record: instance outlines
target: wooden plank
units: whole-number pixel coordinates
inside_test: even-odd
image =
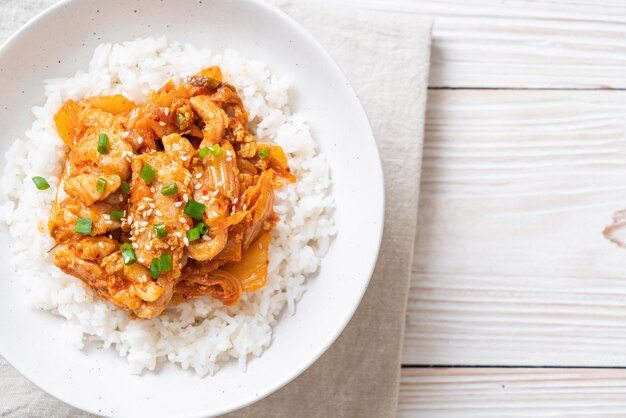
[[[571,0],[536,1],[530,0],[510,0],[506,1],[480,0],[353,0],[377,9],[408,12],[434,18],[430,87],[567,88],[626,88],[626,2],[615,0],[601,0],[590,2]]]
[[[560,369],[472,369],[453,368],[449,369],[402,369],[398,414],[399,418],[462,418],[551,417],[623,417],[626,410],[626,370]]]
[[[607,241],[601,234],[614,212],[626,207],[626,91],[507,91],[431,90],[429,95],[417,243],[408,312],[403,364],[477,365],[626,366],[626,251]]]

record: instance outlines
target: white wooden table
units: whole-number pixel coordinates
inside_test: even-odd
[[[626,0],[491,1],[487,0],[368,0],[374,8],[400,10],[434,18],[433,48],[417,246],[407,322],[399,417],[626,417],[626,301],[626,251],[606,241],[601,233],[615,211],[626,207]]]

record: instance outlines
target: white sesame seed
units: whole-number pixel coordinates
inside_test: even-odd
[[[181,154],[180,159],[184,162],[188,160],[188,157],[184,155],[182,155]]]
[[[136,239],[136,237],[132,236],[128,239],[131,241],[135,241]]]
[[[133,219],[132,215],[129,215],[127,219],[129,224],[132,224],[133,223]]]
[[[150,244],[146,244],[145,247],[146,250],[149,251],[151,250],[151,246]]]
[[[127,138],[130,134],[130,132],[128,131],[124,131],[123,133],[122,131],[121,137],[123,138]]]
[[[196,174],[195,177],[195,178],[200,179],[202,176],[202,172],[201,174],[200,172]]]
[[[150,217],[152,215],[153,211],[153,209],[148,209],[145,213],[144,218]]]
[[[163,216],[162,212],[160,210],[156,210],[155,212],[157,216]]]
[[[151,192],[154,193],[156,192],[156,190],[154,186],[153,185],[150,189]]]
[[[124,198],[122,194],[121,194],[118,196],[118,200],[121,202],[123,202]]]
[[[186,203],[189,199],[189,198],[187,194],[183,194],[183,199]]]
[[[180,207],[182,204],[182,202],[178,201],[180,202],[177,202],[173,205],[176,207]]]
[[[159,121],[159,125],[162,126],[166,126],[166,123],[163,121]]]
[[[179,217],[179,221],[182,223],[186,224],[187,222],[187,220],[183,217]]]
[[[152,209],[155,209],[156,207],[157,206],[153,203],[149,203],[149,207]]]
[[[184,237],[183,240],[185,246],[189,246],[189,241],[187,237]]]
[[[142,144],[144,140],[143,141],[143,137],[139,136],[137,139],[138,144]]]
[[[173,234],[179,238],[182,238],[182,232],[178,231]]]
[[[244,203],[243,208],[244,211],[247,210],[247,205],[248,204]]]
[[[216,184],[220,187],[224,186],[224,181],[220,181]]]
[[[140,211],[140,212],[145,210],[146,206],[146,205],[142,203],[138,205],[137,210]]]
[[[232,160],[232,158],[231,157],[227,157],[226,160],[227,162],[231,162]]]
[[[110,220],[111,218],[109,214],[103,214],[102,217],[106,220]]]
[[[203,235],[202,238],[204,241],[210,241],[211,238],[207,235]]]
[[[144,227],[148,225],[148,222],[146,221],[142,221],[138,224],[140,224],[140,226]]]
[[[219,216],[218,211],[217,213],[214,209],[211,213],[213,217],[217,217]]]
[[[113,223],[113,221],[109,220],[108,219],[105,223],[108,225],[112,225]]]
[[[168,116],[170,111],[169,108],[168,109],[167,107],[163,109],[163,112],[165,116]]]
[[[131,245],[134,249],[138,249],[138,247],[139,247],[137,243],[132,243]]]
[[[138,260],[136,260],[140,263],[144,263],[146,261],[142,258],[138,258]]]
[[[194,185],[194,189],[198,190],[199,189],[200,189],[202,185],[199,183],[198,183]]]
[[[104,243],[102,242],[100,242],[98,243],[100,248],[104,249]]]
[[[233,203],[236,204],[237,203],[239,199],[238,198],[234,198],[236,199],[233,199]]]

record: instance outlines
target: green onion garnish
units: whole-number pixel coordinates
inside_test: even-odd
[[[163,187],[162,187],[161,191],[162,195],[166,195],[165,196],[174,194],[178,192],[178,187],[176,183],[172,183]]]
[[[200,233],[202,235],[206,235],[209,231],[209,229],[205,222],[199,222],[195,227]]]
[[[75,232],[79,234],[88,235],[92,232],[92,220],[88,218],[77,218],[75,226]]]
[[[158,224],[154,224],[154,232],[156,237],[159,238],[164,238],[167,234],[167,232],[166,227],[164,223],[160,223]]]
[[[105,155],[109,153],[109,138],[107,134],[103,133],[101,133],[98,138],[98,140],[97,151],[101,154],[105,154]]]
[[[128,183],[122,179],[119,190],[124,194],[129,194],[130,192],[130,187]]]
[[[222,148],[221,148],[219,144],[214,144],[213,146],[209,147],[210,150],[213,155],[217,157],[221,156],[224,152]]]
[[[199,239],[201,235],[199,230],[196,228],[192,228],[186,232],[186,235],[189,242],[191,242]]]
[[[45,178],[38,176],[33,176],[32,179],[38,190],[45,190],[49,188],[50,186],[48,182],[47,182]]]
[[[154,168],[152,167],[148,164],[144,163],[140,173],[140,177],[143,179],[146,184],[150,184],[154,178],[155,172]]]
[[[198,152],[199,156],[202,158],[204,158],[208,156],[211,152],[211,150],[207,147],[202,147]]]
[[[137,260],[137,258],[135,252],[130,243],[125,243],[120,246],[120,248],[121,254],[125,265],[130,265],[134,264]]]
[[[194,200],[190,199],[187,203],[184,209],[184,214],[196,220],[200,220],[205,211],[206,206],[205,205]]]
[[[149,269],[151,277],[156,280],[159,277],[162,267],[160,258],[153,258]]]
[[[258,157],[262,159],[263,159],[267,158],[270,154],[270,152],[268,148],[264,148],[259,151],[258,152]]]
[[[187,120],[186,116],[184,114],[180,113],[178,113],[176,117],[177,123],[180,126],[182,126]]]
[[[172,255],[170,254],[162,254],[160,258],[161,262],[161,271],[164,272],[171,271],[172,269]]]
[[[103,193],[105,192],[107,187],[107,183],[106,179],[102,178],[99,178],[96,183],[96,188],[99,193]]]
[[[121,210],[113,210],[110,213],[111,220],[112,219],[118,220],[121,219],[125,216],[125,211]]]

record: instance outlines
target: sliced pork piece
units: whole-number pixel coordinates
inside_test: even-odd
[[[163,295],[156,301],[144,304],[137,312],[138,316],[146,318],[157,316],[166,308],[184,263],[184,249],[187,231],[193,226],[191,218],[184,214],[185,203],[191,198],[192,188],[191,176],[176,152],[153,152],[134,156],[132,164],[133,174],[130,201],[130,216],[128,220],[131,224],[131,241],[136,253],[138,262],[146,267],[150,267],[156,259],[160,260],[163,256],[171,258],[171,271],[161,271],[155,279],[164,289]]]

